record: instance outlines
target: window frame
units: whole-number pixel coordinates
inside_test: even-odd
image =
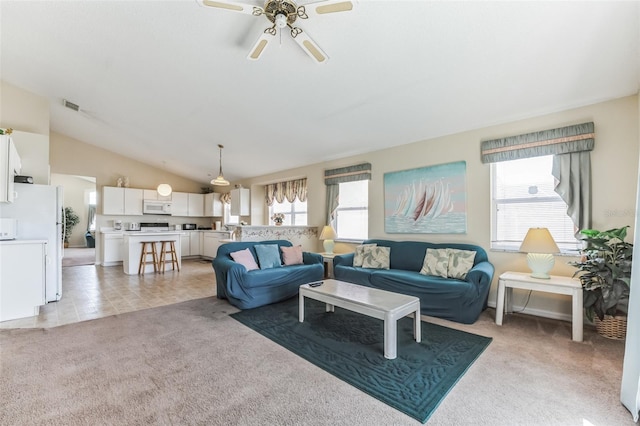
[[[283,204],[288,203],[290,206],[290,212],[282,212],[285,216],[285,217],[289,216],[291,224],[285,226],[308,226],[308,200],[300,201],[297,197],[292,204],[285,198],[282,203],[278,203],[278,201],[274,200],[272,205],[268,207],[268,222],[271,223],[271,218],[275,212],[274,211],[274,206],[277,204]],[[306,215],[307,219],[304,224],[295,223],[295,219],[296,215]],[[296,203],[304,203],[305,211],[295,210]]]
[[[356,181],[338,183],[338,185],[349,184],[357,182],[366,182],[366,206],[362,207],[340,207],[340,202],[338,202],[338,206],[336,209],[334,219],[332,220],[332,224],[336,233],[337,237],[334,241],[360,243],[363,241],[368,239],[369,223],[369,191],[370,186],[369,184],[369,180],[364,179]],[[367,219],[366,234],[363,238],[359,238],[341,237],[339,229],[339,211],[364,211]],[[339,197],[345,192],[339,190]]]

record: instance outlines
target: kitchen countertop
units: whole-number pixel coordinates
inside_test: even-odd
[[[48,240],[35,240],[27,239],[29,240],[21,239],[17,239],[13,240],[0,240],[0,244],[6,245],[27,244],[37,244],[48,243]]]

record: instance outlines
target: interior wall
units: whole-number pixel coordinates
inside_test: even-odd
[[[49,135],[50,120],[49,101],[47,98],[39,96],[3,81],[0,81],[0,128],[11,128],[21,131]]]
[[[603,229],[631,225],[629,235],[633,235],[639,150],[638,137],[638,96],[632,96],[556,113],[413,143],[361,155],[279,172],[242,181],[243,185],[260,192],[264,183],[306,175],[308,184],[308,225],[324,225],[325,193],[323,170],[365,162],[372,163],[372,178],[369,188],[369,238],[379,238],[441,242],[466,242],[479,245],[486,249],[495,268],[494,281],[490,295],[490,304],[495,305],[497,278],[505,271],[528,271],[525,254],[490,251],[490,166],[480,162],[480,141],[561,127],[590,121],[595,123],[596,140],[592,158],[592,175],[593,227]],[[467,170],[467,234],[387,234],[384,229],[383,199],[384,195],[383,180],[385,173],[445,163],[466,160]],[[567,298],[536,292],[531,295],[527,310],[549,316],[569,318],[572,306]],[[558,256],[552,274],[571,276],[576,269],[566,264],[574,258]],[[514,292],[514,305],[520,305],[526,298],[526,293]],[[336,244],[335,252],[352,250],[350,245]],[[257,221],[252,219],[252,224],[261,225]],[[322,250],[319,242],[318,251]]]
[[[51,185],[56,186],[63,186],[64,190],[64,206],[72,208],[77,216],[80,218],[80,222],[72,229],[69,239],[69,247],[86,247],[85,233],[88,227],[88,216],[89,200],[88,195],[90,191],[95,191],[96,187],[95,183],[78,176],[52,173],[51,178]]]

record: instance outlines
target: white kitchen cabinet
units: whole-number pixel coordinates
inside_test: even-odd
[[[4,321],[38,315],[40,306],[45,304],[46,241],[21,241],[15,241],[0,242],[0,321]]]
[[[190,256],[200,256],[202,253],[202,239],[203,231],[192,231],[189,233],[190,241]]]
[[[211,193],[205,194],[204,203],[204,217],[219,217],[223,216],[223,208],[219,193]]]
[[[181,257],[189,256],[191,255],[190,244],[190,237],[189,232],[185,232],[180,236],[181,238]]]
[[[204,194],[200,194],[190,193],[188,195],[188,216],[193,217],[204,217]]]
[[[188,216],[188,210],[189,206],[188,201],[188,193],[178,192],[172,192],[172,204],[171,215],[174,216],[184,216],[184,217]]]
[[[216,258],[218,248],[223,244],[222,240],[229,239],[231,234],[228,232],[203,231],[202,244],[202,256],[209,258]]]
[[[246,188],[237,188],[230,191],[231,192],[230,214],[237,216],[250,216],[250,190]]]
[[[102,248],[103,260],[102,264],[105,266],[111,266],[123,261],[124,253],[124,235],[121,233],[104,233],[102,236]]]
[[[15,193],[14,188],[14,176],[21,173],[21,161],[13,141],[9,136],[1,135],[0,138],[0,202],[13,202]]]
[[[102,206],[104,215],[143,215],[143,199],[144,193],[142,189],[115,187],[105,187],[103,189]]]
[[[143,196],[144,200],[165,201],[172,201],[172,194],[165,196],[158,194],[157,190],[155,189],[144,189],[143,192]]]

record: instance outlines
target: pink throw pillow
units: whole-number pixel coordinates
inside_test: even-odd
[[[254,258],[249,248],[231,253],[230,254],[234,261],[244,266],[249,271],[259,269],[259,267]]]
[[[284,265],[290,265],[303,264],[303,251],[301,245],[290,247],[280,246],[283,255]]]

